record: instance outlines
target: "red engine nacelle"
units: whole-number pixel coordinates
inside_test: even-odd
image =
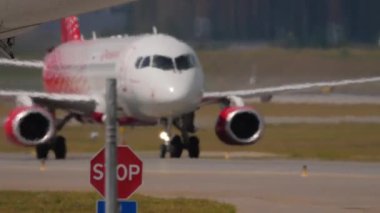
[[[10,141],[19,145],[31,146],[46,142],[54,136],[55,132],[54,120],[51,114],[47,111],[42,108],[38,107],[19,107],[10,112],[4,124],[4,128],[6,136]]]
[[[220,140],[230,145],[251,145],[256,143],[262,134],[264,125],[263,121],[258,113],[253,109],[249,107],[228,107],[223,109],[218,118],[215,129],[216,133]]]

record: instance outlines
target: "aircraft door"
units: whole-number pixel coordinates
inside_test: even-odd
[[[131,84],[130,83],[133,73],[135,61],[134,62],[136,53],[135,48],[130,48],[130,47],[126,49],[122,55],[122,59],[117,67],[117,77],[119,90],[123,95],[125,97],[128,99],[133,98],[134,94],[133,88]]]
[[[127,48],[123,53],[121,56],[121,58],[120,62],[116,68],[117,70],[117,82],[120,100],[122,102],[120,105],[123,109],[123,111],[127,114],[132,114],[136,111],[134,103],[135,98],[135,94],[133,86],[130,82],[131,82],[131,78],[133,74],[134,65],[135,49],[131,48]]]
[[[120,89],[119,91],[123,92],[121,93],[126,93],[128,90],[128,76],[130,72],[130,68],[129,64],[131,63],[130,59],[132,54],[130,50],[126,50],[128,51],[124,51],[124,54],[122,54],[120,62],[117,67],[117,76],[118,86]]]

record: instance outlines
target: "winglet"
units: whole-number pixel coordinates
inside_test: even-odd
[[[63,18],[61,21],[61,35],[62,41],[63,43],[75,40],[81,40],[81,35],[78,18],[75,16],[71,16],[69,17]]]

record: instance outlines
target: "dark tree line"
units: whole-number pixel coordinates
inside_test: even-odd
[[[125,13],[130,24],[127,30],[137,33],[149,31],[154,24],[159,30],[170,33],[185,39],[228,40],[271,40],[284,42],[297,45],[337,45],[350,42],[373,43],[378,41],[380,34],[380,0],[375,0],[141,0],[135,3],[128,5],[117,11]]]

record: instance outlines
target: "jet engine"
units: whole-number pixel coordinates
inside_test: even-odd
[[[54,120],[52,116],[49,112],[42,108],[38,107],[19,107],[10,112],[4,123],[4,130],[7,137],[10,141],[16,144],[21,145],[28,146],[32,146],[49,141],[53,137],[55,133],[55,129]]]
[[[264,125],[263,121],[258,113],[253,109],[249,107],[225,107],[221,112],[218,118],[215,129],[216,133],[220,140],[227,144],[232,145],[251,145],[256,143],[259,139],[262,134]]]

